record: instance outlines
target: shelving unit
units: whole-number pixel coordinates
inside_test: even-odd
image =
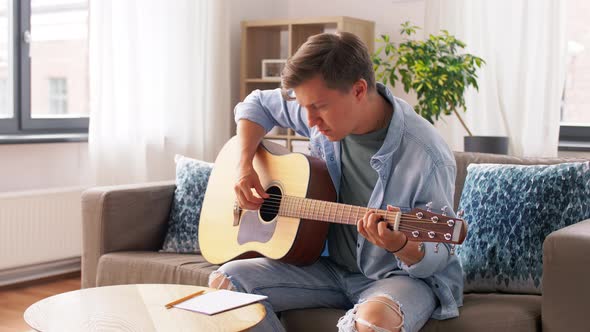
[[[243,21],[241,25],[242,31],[241,50],[240,97],[242,101],[248,94],[257,89],[274,89],[280,86],[280,78],[262,79],[262,59],[288,59],[310,36],[325,32],[338,32],[342,31],[354,33],[366,44],[370,53],[374,51],[375,27],[374,22],[360,19],[341,16],[343,17],[330,17],[295,19]],[[307,138],[296,135],[291,129],[275,128],[265,137],[284,145],[293,152],[307,152],[306,144]]]

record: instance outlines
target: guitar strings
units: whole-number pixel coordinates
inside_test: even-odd
[[[326,204],[339,204],[356,208],[372,209],[374,208],[357,207],[357,206],[340,203],[325,201],[307,198],[305,198],[294,196],[285,195],[285,196],[277,194],[268,194],[271,196],[277,198],[273,198],[265,199],[265,203],[266,201],[275,202],[279,202],[279,204],[284,199],[289,199],[296,200],[290,204],[295,205],[296,205],[305,200],[316,202],[319,202],[321,205],[321,202],[326,202]],[[418,220],[422,220],[423,219],[417,218],[414,219]],[[304,206],[305,203],[300,204]],[[459,218],[452,218],[455,219],[461,219]],[[266,204],[269,205],[271,204]]]
[[[430,225],[434,223],[428,220],[424,220],[413,217],[409,217],[402,215],[400,218],[400,220],[408,223]],[[260,211],[267,213],[274,213],[278,214],[281,209],[281,206],[267,206],[269,205],[261,207]],[[313,216],[309,216],[309,214],[315,215],[318,213],[306,211],[298,211],[298,208],[292,209],[285,207],[284,210],[288,210],[284,212],[293,212],[308,213],[309,218],[313,219]],[[339,211],[334,211],[334,219],[350,219],[352,216],[351,212],[348,214],[348,218],[345,217],[346,212],[340,214],[336,213]],[[395,218],[388,218],[389,211],[384,213],[375,213],[382,217],[387,221],[395,221]],[[328,210],[327,218],[331,219],[332,212]],[[326,215],[323,211],[320,216],[326,217]],[[442,225],[444,222],[439,223]],[[357,218],[353,218],[356,220]],[[358,218],[360,220],[362,218]]]
[[[416,230],[421,231],[422,231],[427,234],[427,233],[431,231],[440,236],[445,236],[443,235],[451,232],[447,232],[435,231],[430,229],[426,229],[405,224],[404,225],[400,224],[398,227],[398,231],[405,231],[409,233]],[[443,242],[449,242],[453,242],[445,239],[437,239],[438,241]],[[345,224],[353,226],[356,226],[356,224],[342,223],[338,223],[341,224]],[[305,217],[300,218],[305,220]]]
[[[268,208],[262,212],[274,213],[278,213],[281,208],[282,202],[286,203],[284,207],[289,211],[289,205],[296,210],[309,208],[305,206],[305,200],[316,202],[327,202],[324,204],[341,204],[333,202],[317,200],[292,196],[286,196],[275,194],[268,194],[272,197],[264,200],[271,204],[263,204]],[[397,226],[399,230],[405,231],[418,230],[426,232],[432,231],[432,230],[412,225],[410,224],[427,224],[432,225],[431,221],[426,220],[402,213],[401,221],[405,222],[405,224]],[[344,207],[341,216],[344,219],[345,209],[346,205],[350,207],[349,218],[352,214],[352,209],[371,209],[344,204],[342,204]],[[385,211],[382,213],[378,212],[384,210],[375,209],[375,213],[385,218],[385,221],[390,222],[386,215],[389,213],[395,213],[392,211]],[[332,205],[328,212],[327,219],[332,219],[331,216]],[[334,218],[338,219],[338,209],[334,213]],[[443,232],[433,231],[436,234],[444,234],[449,232]],[[327,217],[323,214],[322,212],[322,217]],[[349,222],[344,223],[351,225]],[[269,207],[272,210],[268,210]],[[314,219],[311,216],[310,219]],[[355,221],[356,224],[359,221]]]
[[[326,202],[326,204],[341,204],[345,206],[349,206],[351,211],[353,208],[358,209],[372,209],[377,210],[376,212],[378,214],[384,217],[386,213],[394,213],[394,211],[386,211],[384,213],[377,212],[378,211],[384,211],[379,209],[361,207],[345,204],[325,201],[308,199],[310,200],[320,202]],[[403,214],[402,218],[406,218],[406,220],[413,220],[413,222],[418,223],[430,224],[432,222],[427,219],[423,219],[415,217],[413,215]],[[271,203],[263,204],[263,206],[272,207],[276,207],[280,208],[282,204],[282,199],[266,199],[265,202],[269,201]],[[296,201],[292,202],[286,202],[285,206],[286,205],[290,205],[296,209],[301,208],[305,208],[305,203],[301,204]],[[287,198],[291,198],[294,196],[282,196]],[[460,218],[451,218],[456,220],[460,220]],[[296,200],[300,197],[295,197]],[[345,211],[342,213],[346,213]],[[332,208],[329,209],[332,210]]]
[[[411,225],[412,224],[400,224],[398,227],[403,230],[420,230],[426,232],[432,231],[434,230]],[[278,214],[278,210],[276,210],[260,209],[261,212],[268,213],[274,213]],[[341,224],[354,225],[359,221],[357,221],[356,220],[354,224],[349,223],[345,223],[337,222],[336,220],[332,220],[335,222]],[[446,232],[434,231],[436,234],[443,234],[448,233],[450,232]],[[412,221],[406,220],[405,221],[403,217],[402,216],[401,220],[406,222],[417,223]],[[322,217],[326,217],[326,219],[333,219],[328,215],[329,216],[322,215]],[[306,217],[304,216],[297,216],[302,219],[306,219]],[[427,224],[432,224],[431,222],[427,222]],[[423,224],[425,223],[423,222],[419,222]]]

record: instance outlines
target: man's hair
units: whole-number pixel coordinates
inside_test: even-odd
[[[336,33],[324,33],[312,36],[301,46],[293,56],[289,58],[282,72],[282,87],[285,92],[296,87],[319,74],[325,82],[328,88],[335,89],[345,92],[349,92],[353,84],[362,78],[367,82],[369,91],[375,90],[375,78],[372,61],[366,46],[355,34],[345,32]]]

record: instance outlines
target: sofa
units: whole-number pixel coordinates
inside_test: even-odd
[[[92,188],[84,192],[82,197],[83,229],[82,288],[122,284],[145,283],[174,283],[206,286],[209,274],[217,268],[198,254],[159,253],[167,230],[167,224],[175,187],[174,181],[142,184]],[[590,331],[590,319],[586,312],[590,306],[590,248],[590,220],[585,220],[549,234],[543,244],[543,295],[496,293],[466,293],[458,318],[441,321],[431,319],[420,331],[475,331],[479,332],[518,331]],[[338,318],[344,314],[344,310],[318,308],[286,311],[279,316],[288,331],[335,331]],[[520,158],[509,156],[477,153],[455,152],[457,167],[455,202],[457,208],[465,179],[467,165],[473,163],[530,164],[552,164],[583,160],[550,158]]]

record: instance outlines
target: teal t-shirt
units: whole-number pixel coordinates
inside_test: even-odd
[[[341,177],[339,202],[357,206],[366,207],[369,201],[378,177],[377,173],[370,165],[371,158],[381,147],[386,136],[388,127],[376,131],[361,135],[350,134],[341,141],[341,152],[342,160],[341,167],[342,173]],[[343,266],[352,272],[360,272],[356,260],[356,246],[358,233],[355,225],[333,224],[329,226],[328,243],[329,255],[333,261]]]

